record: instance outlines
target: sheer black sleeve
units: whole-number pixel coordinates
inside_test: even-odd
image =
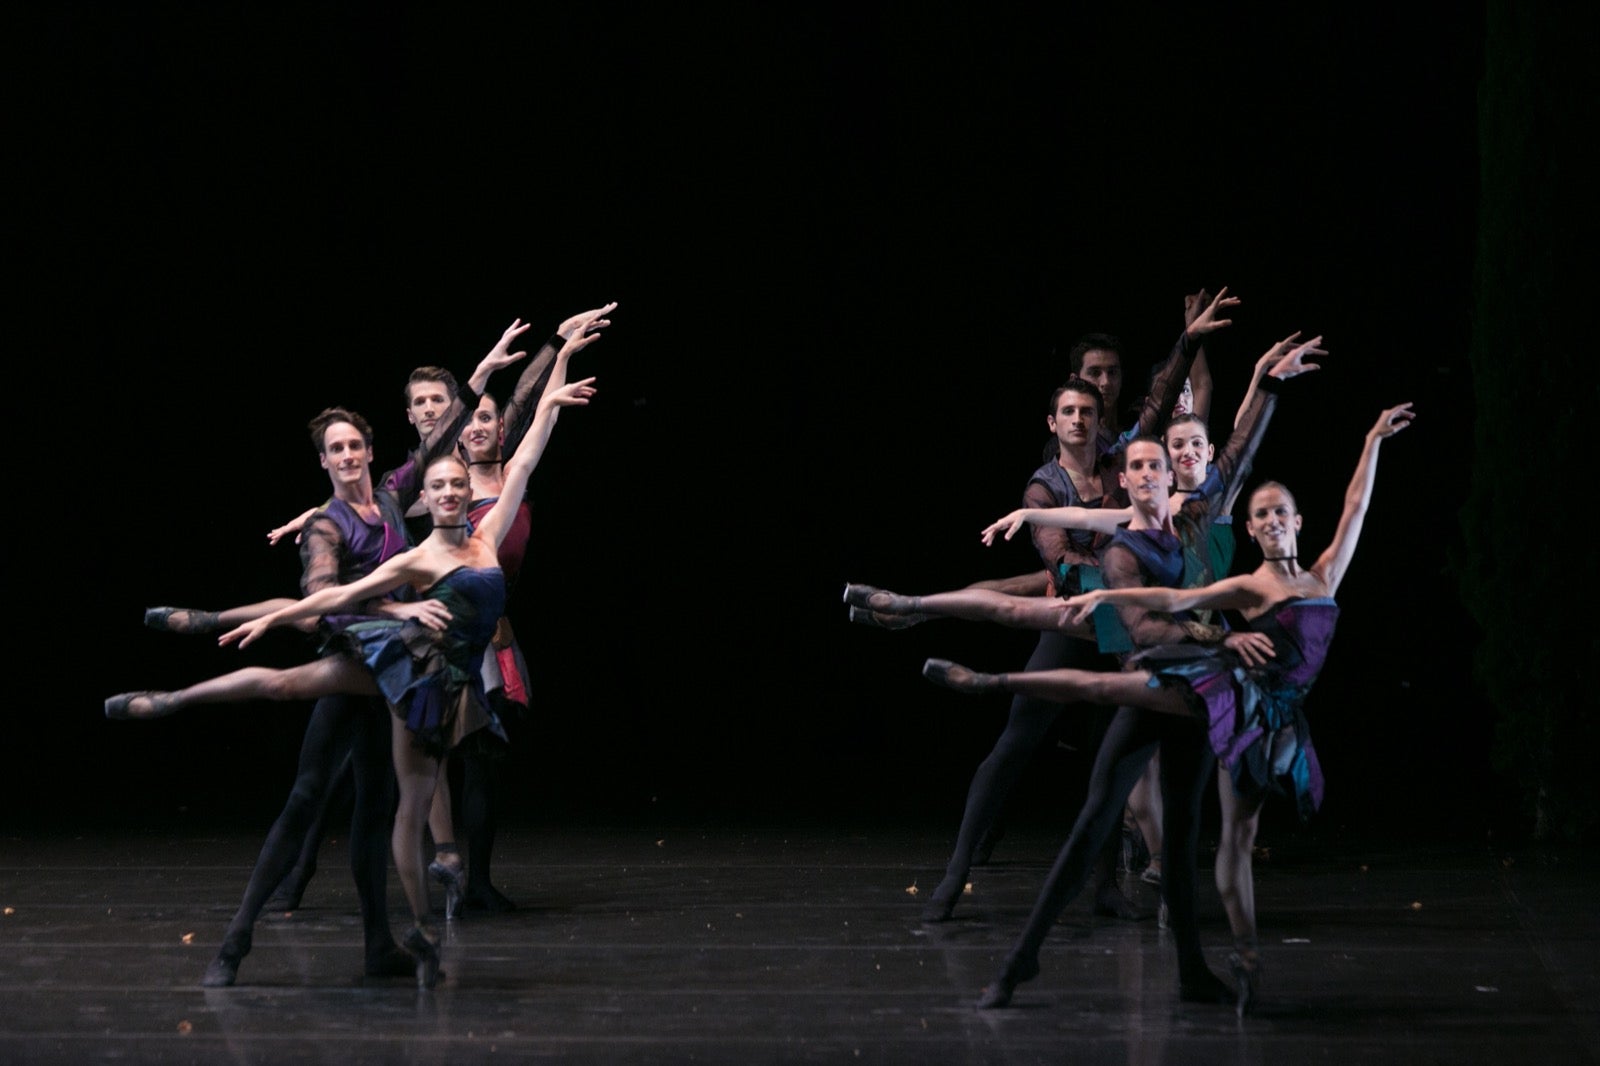
[[[546,389],[552,373],[556,356],[564,345],[564,339],[558,333],[546,341],[525,367],[511,395],[502,409],[503,430],[502,457],[512,455],[531,426],[538,402]]]
[[[406,462],[384,474],[377,487],[394,495],[403,513],[420,497],[423,474],[432,463],[454,452],[461,433],[479,403],[479,397],[469,386],[461,385],[447,412],[436,424],[433,430],[408,456]]]
[[[1116,608],[1118,617],[1135,645],[1141,647],[1184,642],[1190,638],[1190,632],[1169,615],[1142,607],[1120,606]],[[1141,588],[1148,584],[1136,558],[1132,552],[1118,544],[1112,544],[1101,554],[1100,561],[1104,585],[1108,588]]]
[[[1156,435],[1164,428],[1181,393],[1199,346],[1200,338],[1190,335],[1186,329],[1180,335],[1169,356],[1156,372],[1149,391],[1143,398],[1136,426],[1131,432],[1140,435]]]
[[[343,583],[340,565],[343,554],[343,535],[338,526],[325,511],[318,511],[309,519],[301,533],[300,546],[302,565],[301,592],[303,596]]]
[[[1069,530],[1029,523],[1033,543],[1041,559],[1052,574],[1058,573],[1059,564],[1098,566],[1097,555],[1091,550],[1085,550],[1074,543]],[[1023,507],[1040,509],[1059,507],[1060,503],[1046,486],[1034,480],[1026,488],[1023,499]]]

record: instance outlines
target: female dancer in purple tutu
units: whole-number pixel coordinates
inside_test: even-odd
[[[1115,705],[1132,714],[1152,713],[1193,719],[1206,730],[1210,746],[1234,785],[1222,790],[1224,830],[1237,838],[1223,896],[1236,946],[1230,958],[1241,1013],[1250,1005],[1260,973],[1249,848],[1265,795],[1276,792],[1294,798],[1303,816],[1318,807],[1322,796],[1322,778],[1303,712],[1305,698],[1324,662],[1338,613],[1333,597],[1350,564],[1369,505],[1381,442],[1409,425],[1414,413],[1409,403],[1386,409],[1369,431],[1330,546],[1309,566],[1301,566],[1297,544],[1302,518],[1288,489],[1273,481],[1258,487],[1249,500],[1246,530],[1264,554],[1257,570],[1198,588],[1143,587],[1093,590],[1065,601],[1066,621],[1081,622],[1100,604],[1167,612],[1202,609],[1238,610],[1249,630],[1271,640],[1265,656],[1191,644],[1150,648],[1130,659],[1129,672],[1100,673],[1070,669],[987,675],[944,660],[928,660],[923,672],[929,679],[964,692],[981,693],[998,689],[1053,701]],[[1008,1004],[1017,985],[1039,973],[1038,950],[1060,912],[1082,887],[1080,852],[1093,853],[1113,827],[1122,803],[1104,747],[1097,762],[1090,798],[1002,970],[981,996],[979,1007],[999,1007]]]

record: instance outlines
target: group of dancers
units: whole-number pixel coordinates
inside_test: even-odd
[[[1290,490],[1276,480],[1263,483],[1247,499],[1245,531],[1262,555],[1256,570],[1229,577],[1234,546],[1230,515],[1285,382],[1319,368],[1321,338],[1290,334],[1260,358],[1226,446],[1217,454],[1204,418],[1211,387],[1202,347],[1205,336],[1232,324],[1223,314],[1240,302],[1223,291],[1186,297],[1186,327],[1125,432],[1117,424],[1122,362],[1114,337],[1091,334],[1071,352],[1072,376],[1051,398],[1047,424],[1055,440],[1024,492],[1024,505],[982,531],[986,543],[1030,525],[1044,571],[919,597],[852,583],[844,591],[851,621],[896,630],[941,616],[1040,630],[1039,644],[1021,672],[983,673],[941,658],[926,661],[924,677],[960,692],[1013,694],[1007,725],[971,783],[954,853],[922,913],[924,922],[949,921],[974,864],[982,859],[1007,796],[1060,712],[1074,706],[1095,717],[1097,749],[1084,804],[1017,941],[977,1002],[984,1010],[1008,1005],[1018,985],[1038,975],[1041,944],[1060,914],[1095,874],[1096,912],[1127,914],[1113,879],[1115,832],[1138,789],[1150,790],[1134,813],[1161,812],[1141,820],[1161,867],[1157,879],[1177,952],[1180,999],[1250,1008],[1263,966],[1256,935],[1252,856],[1261,803],[1271,794],[1287,796],[1306,817],[1322,802],[1323,780],[1304,711],[1305,698],[1323,664],[1339,613],[1333,598],[1351,561],[1369,503],[1381,443],[1411,423],[1411,403],[1386,408],[1369,429],[1328,548],[1304,563],[1298,545],[1303,517]],[[1196,922],[1195,888],[1200,806],[1215,765],[1222,822],[1214,876],[1232,933],[1231,988],[1206,963]]]
[[[219,634],[218,644],[248,646],[273,627],[295,625],[320,637],[319,658],[291,669],[247,667],[174,691],[128,691],[104,701],[108,719],[153,720],[192,706],[259,700],[314,700],[293,788],[260,853],[240,905],[201,981],[207,987],[231,986],[251,946],[254,924],[270,899],[297,905],[320,841],[321,816],[346,767],[355,785],[349,850],[364,926],[365,974],[374,977],[414,976],[420,988],[433,988],[440,974],[440,956],[429,896],[429,877],[445,886],[447,917],[461,909],[502,910],[512,905],[490,882],[497,766],[510,714],[529,700],[527,670],[505,616],[506,603],[525,554],[531,521],[524,494],[563,407],[586,405],[595,394],[594,377],[568,381],[568,362],[608,327],[615,302],[567,318],[526,366],[503,409],[486,389],[491,373],[528,357],[511,348],[530,326],[515,320],[462,386],[442,367],[420,367],[405,384],[407,415],[420,440],[402,465],[374,479],[371,425],[356,411],[330,406],[309,422],[310,436],[333,489],[329,500],[269,534],[274,540],[295,532],[302,555],[301,597],[269,600],[220,611],[163,607],[146,611],[146,625],[171,632]],[[391,852],[414,923],[397,944],[386,911],[386,869]],[[466,856],[457,846],[445,759],[461,758]],[[433,836],[435,852],[427,858],[425,830]]]

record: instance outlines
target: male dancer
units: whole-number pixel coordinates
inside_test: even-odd
[[[1108,406],[1096,385],[1077,379],[1055,391],[1047,424],[1056,438],[1057,455],[1034,473],[1024,493],[1025,507],[1126,506],[1128,502],[1113,461],[1114,434],[1108,437],[1102,420]],[[921,913],[923,922],[950,921],[983,836],[992,826],[1024,769],[1061,711],[1061,706],[1019,695],[1013,699],[1006,726],[989,756],[980,764],[971,783],[956,844],[944,876]],[[1239,304],[1224,288],[1186,327],[1141,406],[1137,429],[1153,433],[1165,420],[1182,388],[1201,337],[1231,324],[1231,319],[1218,318],[1218,311]],[[1049,578],[1048,594],[1072,594],[1081,589],[1079,568],[1098,566],[1095,535],[1034,528],[1033,537]],[[1090,643],[1055,632],[1041,632],[1027,669],[1053,669],[1070,664],[1088,669],[1113,668]],[[1097,334],[1073,348],[1074,367],[1088,370],[1118,394],[1121,380],[1120,356]],[[1097,880],[1096,906],[1101,912],[1133,917],[1136,913],[1115,884],[1115,855],[1108,853]]]

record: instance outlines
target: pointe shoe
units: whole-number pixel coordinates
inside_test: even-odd
[[[850,606],[865,608],[878,613],[899,614],[917,613],[917,598],[899,595],[873,586],[860,584],[847,584],[844,589],[843,602]]]
[[[414,957],[417,985],[419,989],[431,989],[435,987],[440,971],[440,956],[435,940],[420,926],[414,926],[405,939],[402,947]]]
[[[445,918],[450,921],[457,917],[461,909],[464,892],[464,871],[461,867],[453,865],[436,858],[429,864],[428,871],[431,877],[445,889]]]
[[[147,627],[160,631],[185,634],[207,634],[220,631],[222,627],[217,613],[193,609],[164,606],[146,609],[144,613],[144,623]]]
[[[998,675],[980,673],[948,660],[929,659],[925,662],[922,672],[923,676],[933,682],[960,692],[978,694],[1000,687]]]
[[[107,699],[103,705],[106,718],[114,720],[143,720],[161,718],[175,713],[178,708],[172,704],[172,692],[142,690],[119,694]],[[149,706],[142,710],[135,709],[132,705],[136,700],[145,700]]]
[[[1229,955],[1227,961],[1236,986],[1236,1013],[1241,1018],[1249,1012],[1259,990],[1263,967],[1259,955],[1253,951],[1235,951]]]
[[[1008,955],[1006,964],[997,978],[984,988],[976,1004],[977,1009],[983,1010],[1002,1008],[1009,1004],[1018,985],[1037,976],[1039,972],[1037,957],[1029,956],[1021,959]]]
[[[927,615],[916,613],[898,614],[877,612],[870,609],[852,605],[849,611],[849,620],[853,623],[889,630],[901,630],[920,624],[928,619]]]

